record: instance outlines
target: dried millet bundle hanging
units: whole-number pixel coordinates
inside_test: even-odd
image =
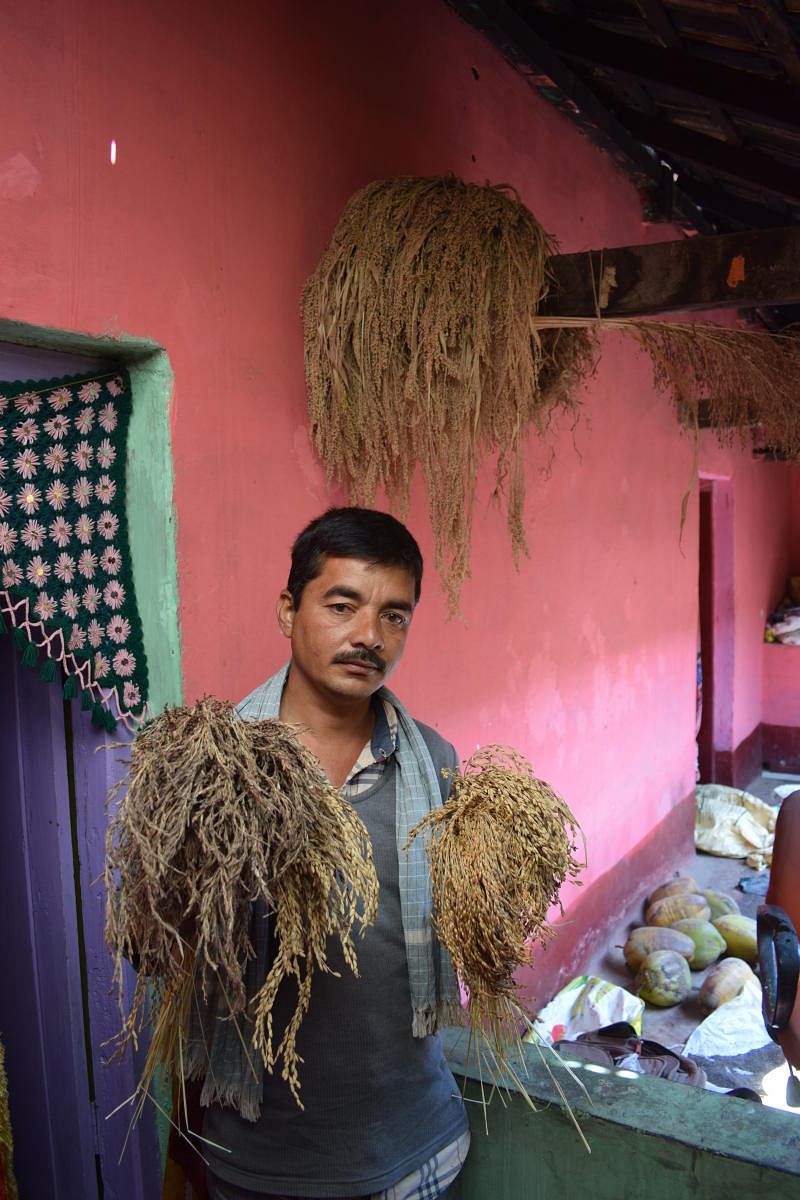
[[[746,449],[756,435],[764,445],[790,459],[800,458],[800,337],[796,332],[782,333],[751,327],[725,326],[703,321],[686,322],[608,317],[574,318],[566,317],[534,317],[533,326],[542,334],[591,326],[595,333],[619,331],[637,339],[652,361],[656,388],[672,395],[681,425],[696,429],[704,423],[712,429],[723,447],[737,442]]]
[[[247,1011],[253,1022],[252,1044],[270,1071],[281,1057],[282,1074],[300,1103],[295,1035],[308,1005],[314,969],[325,969],[327,937],[339,937],[347,964],[357,973],[352,934],[376,919],[378,888],[367,832],[352,807],[321,775],[318,763],[287,726],[275,720],[241,721],[230,704],[208,697],[189,707],[169,709],[143,728],[131,746],[128,775],[117,787],[125,790],[108,830],[105,880],[108,891],[106,939],[114,957],[122,1007],[121,966],[124,955],[138,960],[139,972],[132,1004],[117,1041],[119,1051],[137,1038],[142,1026],[148,981],[155,982],[160,1008],[146,1073],[148,1080],[159,1056],[180,1075],[189,1009],[197,996],[220,992],[234,1019]],[[259,897],[272,913],[279,950],[256,997],[246,995],[244,969],[254,952],[248,932],[249,905]],[[273,1043],[270,1009],[279,985],[289,975],[299,988],[295,1014],[276,1048]]]
[[[514,559],[527,552],[523,520],[525,492],[524,444],[529,427],[544,435],[557,408],[577,409],[574,385],[591,370],[591,336],[585,329],[538,332],[530,324],[547,289],[546,261],[556,245],[512,188],[466,183],[453,177],[398,177],[375,182],[352,196],[303,295],[308,402],[312,439],[331,476],[336,476],[356,503],[371,505],[379,486],[403,514],[417,464],[421,465],[427,487],[437,567],[454,611],[468,570],[472,516],[478,466],[485,453],[496,456],[496,493],[504,492]]]
[[[603,317],[538,317],[539,306],[548,290],[548,258],[558,248],[511,188],[473,185],[453,177],[398,177],[374,182],[352,196],[303,295],[308,406],[312,438],[329,474],[344,485],[354,502],[372,505],[378,486],[403,515],[417,463],[426,481],[437,565],[453,612],[469,569],[470,536],[478,465],[486,454],[495,458],[496,494],[504,493],[514,561],[527,551],[523,520],[525,495],[524,444],[529,429],[545,436],[558,409],[578,412],[580,385],[593,373],[597,334],[604,329],[619,329],[637,338],[653,361],[656,384],[674,394],[681,421],[695,428],[708,421],[724,445],[738,435],[746,445],[756,425],[765,446],[789,458],[800,457],[800,406],[795,385],[800,363],[800,337],[712,325]]]
[[[411,832],[411,837],[426,836],[433,891],[433,924],[469,994],[470,1025],[486,1042],[496,1063],[507,1068],[506,1047],[518,1038],[519,1018],[525,1014],[514,981],[514,970],[531,960],[532,942],[545,940],[554,933],[546,919],[550,907],[559,903],[559,888],[585,866],[574,857],[578,827],[567,805],[547,784],[537,778],[526,758],[507,746],[486,746],[466,761],[461,775],[454,774],[449,802],[424,818]]]
[[[704,322],[676,323],[641,320],[631,330],[653,361],[655,384],[662,390],[672,392],[682,424],[696,427],[703,418],[714,431],[717,439],[724,446],[738,440],[743,448],[751,443],[755,427],[765,445],[793,459],[800,455],[800,337],[761,329],[727,327]]]

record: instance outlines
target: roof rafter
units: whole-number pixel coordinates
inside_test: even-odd
[[[772,157],[756,150],[732,146],[713,138],[667,121],[660,121],[644,117],[632,110],[625,110],[622,118],[626,127],[633,136],[669,155],[674,155],[706,168],[710,168],[729,176],[795,201],[800,201],[800,172]]]
[[[546,16],[536,9],[531,11],[531,22],[549,46],[558,52],[618,71],[733,110],[764,118],[782,125],[797,127],[797,93],[794,87],[706,60],[682,50],[658,47],[638,39],[616,35],[584,22],[566,22]]]
[[[796,216],[782,198],[775,196],[765,197],[762,202],[754,200],[694,178],[690,180],[684,178],[683,186],[699,206],[710,213],[724,217],[735,225],[758,229],[773,228],[790,223]],[[773,205],[768,205],[768,199],[774,201]]]

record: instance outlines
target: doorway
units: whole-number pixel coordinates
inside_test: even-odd
[[[108,1115],[134,1091],[140,1063],[106,1065],[106,1042],[119,1028],[120,1018],[112,985],[112,964],[103,942],[105,898],[100,880],[104,862],[105,796],[120,766],[118,753],[102,751],[111,739],[93,726],[78,702],[65,703],[59,681],[44,684],[36,673],[23,667],[12,636],[0,637],[0,952],[7,977],[0,991],[0,1032],[4,1045],[17,1182],[21,1199],[148,1200],[159,1192],[160,1162],[152,1110],[134,1132],[120,1161],[129,1121],[129,1109],[112,1118]],[[101,360],[0,344],[0,380],[39,379],[96,370]]]
[[[731,783],[733,738],[734,656],[733,493],[731,479],[701,476],[699,490],[698,643],[697,652],[698,718],[696,727],[698,782]]]

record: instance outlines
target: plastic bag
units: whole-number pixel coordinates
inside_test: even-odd
[[[746,859],[757,870],[771,862],[776,816],[776,809],[747,792],[717,784],[697,785],[696,792],[695,844],[698,850],[720,856]]]
[[[561,1039],[573,1039],[580,1033],[593,1031],[619,1021],[627,1021],[640,1035],[645,1004],[640,998],[599,977],[582,975],[575,978],[553,997],[551,1001],[541,1009],[533,1023],[533,1030],[528,1033],[524,1040],[533,1042],[540,1041],[550,1045]]]
[[[754,975],[745,985],[741,993],[715,1010],[692,1032],[684,1048],[684,1054],[707,1057],[722,1056],[735,1057],[769,1044],[771,1039],[766,1030],[762,1010],[762,991],[757,979]]]

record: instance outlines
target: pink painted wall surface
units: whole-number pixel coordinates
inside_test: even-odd
[[[125,332],[155,339],[168,349],[176,379],[172,409],[184,669],[187,698],[209,691],[237,698],[266,676],[286,655],[273,618],[273,600],[286,578],[288,545],[303,523],[341,496],[327,489],[306,437],[299,296],[350,193],[370,180],[392,174],[453,172],[469,179],[511,182],[565,251],[677,237],[668,226],[646,227],[633,185],[443,3],[360,0],[255,3],[234,0],[224,14],[210,0],[182,3],[30,0],[4,28],[4,119],[0,132],[0,316],[87,332]],[[531,446],[528,529],[531,557],[514,573],[501,515],[490,502],[490,476],[484,474],[476,507],[472,577],[463,594],[463,620],[447,622],[437,581],[429,574],[406,658],[393,683],[417,715],[441,728],[464,754],[491,740],[513,742],[562,791],[583,824],[590,850],[586,883],[609,871],[692,789],[694,778],[694,685],[697,596],[697,499],[693,496],[681,544],[680,503],[691,473],[692,440],[679,432],[668,401],[653,392],[649,363],[622,335],[607,335],[578,429],[559,432],[549,479],[542,450]],[[769,490],[777,469],[711,452],[736,478],[737,532],[737,731],[759,717],[758,628],[777,567],[780,495]],[[409,524],[431,551],[424,497],[415,491]],[[108,161],[111,138],[117,142],[117,165]]]
[[[764,644],[763,651],[763,697],[762,720],[764,724],[800,728],[800,647],[777,644]]]

